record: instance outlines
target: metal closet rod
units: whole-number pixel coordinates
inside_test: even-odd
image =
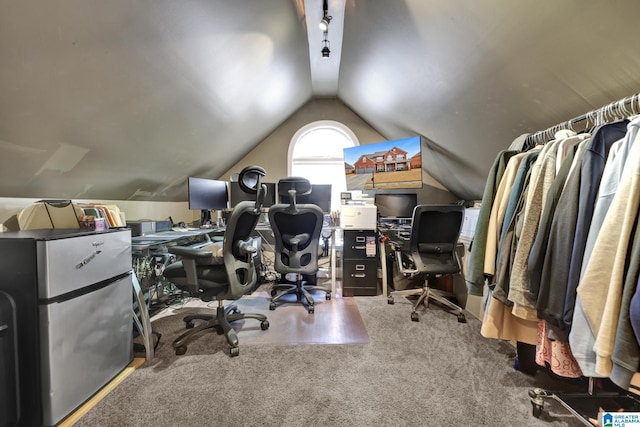
[[[533,145],[543,144],[548,141],[553,139],[556,132],[560,130],[567,129],[574,130],[573,125],[586,121],[584,128],[586,130],[592,127],[618,120],[621,120],[631,115],[640,114],[640,92],[610,103],[602,107],[582,115],[558,124],[542,131],[537,132],[528,136],[527,141],[533,143]]]

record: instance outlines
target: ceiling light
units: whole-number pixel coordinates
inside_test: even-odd
[[[328,15],[328,9],[327,0],[324,0],[323,5],[323,17],[321,21],[320,22],[319,26],[322,32],[326,33],[328,31],[330,20],[331,22],[332,17]]]
[[[323,32],[327,32],[328,30],[329,25],[330,21],[331,18],[326,16],[324,17],[323,17],[319,25],[320,28]]]
[[[322,58],[327,59],[328,59],[330,55],[329,42],[326,38],[324,39],[323,40],[323,47],[321,50]]]

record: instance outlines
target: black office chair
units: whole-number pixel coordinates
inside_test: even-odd
[[[214,243],[210,248],[169,247],[169,252],[181,257],[180,261],[168,265],[163,272],[164,277],[178,288],[204,301],[218,300],[217,314],[195,314],[184,317],[188,330],[173,341],[173,346],[177,355],[186,353],[188,343],[205,330],[214,329],[220,334],[224,333],[230,346],[230,356],[239,355],[238,335],[229,323],[242,319],[256,319],[260,321],[261,330],[269,329],[269,323],[266,316],[259,314],[241,313],[235,304],[224,307],[224,300],[235,300],[254,291],[258,287],[257,275],[254,264],[254,260],[257,250],[253,244],[251,236],[260,217],[262,204],[265,196],[266,188],[260,181],[265,172],[260,166],[249,166],[242,171],[239,178],[244,191],[257,194],[257,202],[247,201],[239,203],[233,210],[229,218],[222,242]],[[196,320],[203,321],[196,325]]]
[[[423,301],[427,307],[429,298],[450,309],[458,318],[458,322],[465,323],[466,319],[463,309],[450,300],[450,296],[438,290],[430,288],[429,280],[440,276],[457,274],[461,272],[460,264],[457,253],[458,240],[464,218],[464,207],[457,205],[418,205],[413,209],[411,232],[408,252],[402,251],[402,245],[396,242],[392,242],[397,268],[402,275],[409,278],[424,278],[422,288],[393,291],[388,295],[388,303],[393,304],[395,295],[407,296],[419,295],[411,310],[411,321],[420,321],[416,310]]]
[[[311,184],[307,179],[298,177],[289,177],[278,181],[278,195],[290,198],[288,204],[282,203],[271,206],[268,214],[270,223],[275,239],[275,256],[274,266],[275,270],[285,276],[290,273],[295,273],[297,278],[296,284],[280,284],[274,285],[271,295],[270,310],[275,310],[277,302],[286,295],[297,295],[297,301],[301,303],[303,296],[306,301],[309,314],[314,312],[314,298],[308,291],[323,291],[327,300],[331,300],[331,288],[318,285],[311,285],[303,281],[303,275],[316,275],[318,270],[318,256],[320,235],[323,223],[323,212],[319,206],[312,204],[297,204],[295,197],[311,193]]]

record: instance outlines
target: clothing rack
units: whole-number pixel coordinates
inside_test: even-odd
[[[545,143],[553,139],[556,132],[565,129],[576,131],[574,125],[584,122],[582,132],[597,126],[614,121],[620,120],[633,115],[640,114],[640,92],[630,96],[610,103],[602,107],[582,115],[560,123],[541,131],[536,132],[527,136],[524,144],[525,150]]]
[[[640,401],[636,393],[630,391],[618,390],[600,384],[600,388],[596,384],[597,380],[592,377],[588,377],[588,388],[586,392],[567,393],[550,391],[538,388],[532,389],[528,392],[532,407],[532,413],[534,417],[540,417],[545,400],[550,399],[555,401],[571,412],[574,416],[586,426],[593,426],[596,421],[602,426],[602,413],[592,413],[594,408],[617,407],[619,411],[640,412]],[[525,140],[523,151],[545,143],[554,139],[557,132],[564,129],[579,132],[573,126],[582,124],[581,132],[589,131],[593,128],[604,124],[622,120],[631,116],[640,114],[640,92],[630,96],[610,103],[602,107],[538,132],[528,135]]]

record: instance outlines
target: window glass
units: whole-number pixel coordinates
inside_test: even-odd
[[[292,139],[289,151],[289,176],[301,176],[309,179],[312,184],[332,184],[332,210],[339,210],[340,198],[340,193],[346,190],[346,183],[344,166],[343,149],[359,145],[357,138],[349,128],[339,122],[331,121],[322,121],[309,124],[300,129]]]

